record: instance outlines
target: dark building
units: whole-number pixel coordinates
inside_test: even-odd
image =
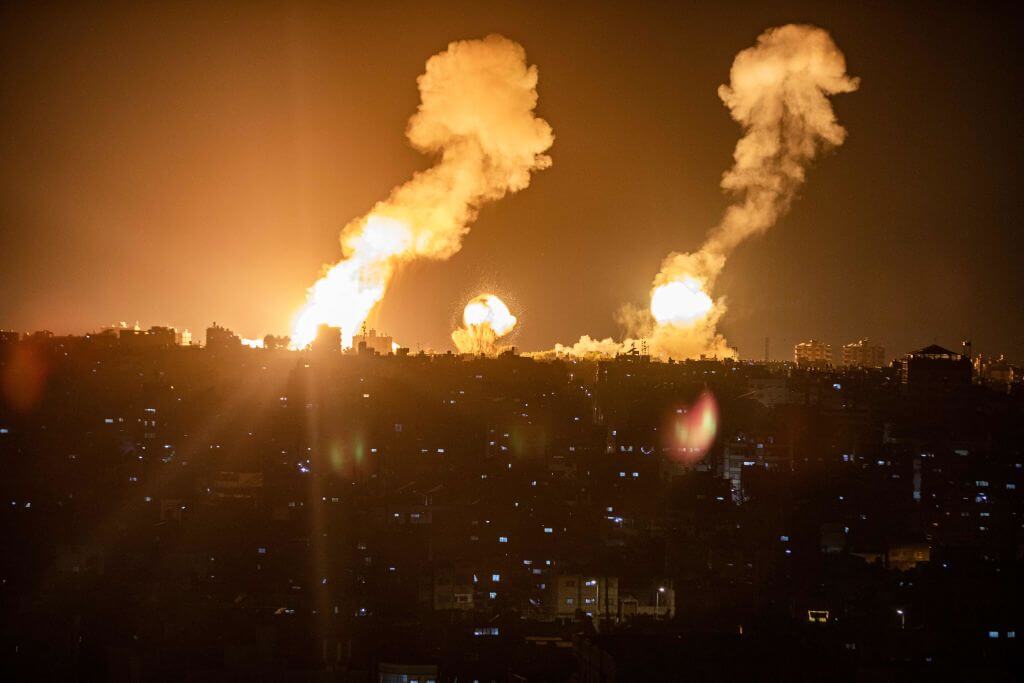
[[[214,321],[213,325],[206,330],[206,348],[210,350],[233,350],[241,347],[241,341],[238,335],[234,334],[231,330],[220,326]]]
[[[972,368],[970,359],[965,356],[936,345],[931,345],[909,354],[900,361],[902,383],[912,387],[929,390],[950,389],[970,385],[972,378]]]
[[[317,333],[315,338],[311,344],[310,349],[316,353],[331,353],[340,352],[341,348],[341,329],[337,327],[333,327],[325,324],[320,324],[317,329]]]
[[[278,336],[269,334],[264,337],[264,348],[272,350],[283,350],[288,348],[290,344],[290,337],[286,336]]]
[[[178,334],[176,329],[164,326],[151,326],[146,334],[151,345],[162,348],[169,348],[176,345]]]

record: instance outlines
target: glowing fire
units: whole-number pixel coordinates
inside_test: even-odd
[[[463,353],[493,354],[498,350],[496,345],[497,339],[506,335],[516,326],[517,319],[510,311],[505,303],[496,295],[485,293],[473,298],[466,306],[463,312],[463,327],[452,332],[452,339],[459,351]]]
[[[434,164],[393,189],[387,198],[377,203],[368,214],[347,224],[341,233],[342,260],[325,270],[321,277],[308,291],[307,302],[293,320],[291,345],[302,349],[314,341],[319,324],[342,329],[342,345],[347,347],[377,303],[381,300],[397,268],[416,259],[446,260],[456,253],[483,205],[528,187],[532,172],[551,166],[551,159],[545,153],[553,143],[552,129],[536,115],[538,74],[535,66],[528,65],[523,47],[503,37],[491,34],[482,40],[457,41],[427,61],[424,73],[417,79],[421,105],[410,119],[405,133],[414,149],[435,158]]]
[[[675,280],[656,287],[652,292],[650,309],[655,320],[660,324],[672,323],[677,324],[687,324],[704,317],[713,309],[714,303],[710,297],[703,289],[700,282],[695,278],[688,276],[681,280]]]
[[[517,318],[510,312],[507,306],[498,296],[491,294],[482,294],[470,301],[464,309],[463,320],[466,326],[477,326],[488,325],[498,337],[503,336],[513,329],[517,322]]]
[[[241,338],[241,344],[246,347],[256,349],[263,349],[265,345],[264,339],[252,338]]]
[[[342,346],[351,347],[353,336],[382,297],[396,264],[396,259],[410,251],[413,235],[408,225],[401,221],[371,213],[366,219],[360,229],[345,237],[344,247],[346,258],[331,268],[310,288],[307,302],[294,319],[291,340],[292,347],[301,349],[307,346],[315,339],[318,325],[325,324],[342,329]]]

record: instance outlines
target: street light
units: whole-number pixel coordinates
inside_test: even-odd
[[[903,609],[897,609],[896,612],[900,617],[901,623],[901,630],[905,630],[905,613]]]
[[[660,617],[660,595],[665,592],[665,587],[659,587],[656,593],[656,611],[655,615],[656,619]]]

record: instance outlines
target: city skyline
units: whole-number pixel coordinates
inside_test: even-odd
[[[1020,233],[1023,71],[1011,4],[597,1],[411,4],[328,0],[101,3],[4,3],[0,11],[0,681],[307,681],[311,683],[745,683],[1024,680],[1024,327]]]
[[[779,360],[801,339],[823,338],[838,346],[867,336],[882,343],[893,357],[934,342],[952,348],[969,338],[978,352],[1019,360],[1024,353],[1017,306],[1022,283],[1011,246],[1018,198],[992,174],[1011,177],[1018,157],[997,123],[1021,108],[1017,90],[1000,84],[1019,77],[996,16],[941,9],[924,19],[910,9],[817,9],[795,4],[779,13],[752,6],[737,23],[706,7],[683,11],[644,6],[627,17],[599,5],[590,19],[557,31],[541,19],[559,11],[524,7],[470,29],[478,15],[445,8],[393,56],[355,60],[363,44],[348,42],[338,9],[301,4],[286,12],[261,8],[221,35],[235,17],[215,9],[185,19],[166,7],[120,15],[63,8],[59,24],[47,10],[7,9],[7,45],[13,49],[3,79],[9,135],[0,186],[8,208],[2,239],[5,262],[0,327],[81,334],[124,319],[201,330],[216,319],[246,337],[289,333],[290,319],[322,265],[338,259],[337,230],[429,161],[410,149],[401,132],[415,107],[414,81],[425,60],[452,40],[474,38],[496,29],[523,45],[540,74],[538,112],[555,130],[551,167],[537,174],[528,189],[485,207],[459,253],[449,261],[406,264],[369,321],[407,346],[446,350],[464,304],[483,290],[500,294],[520,323],[508,342],[531,352],[574,342],[580,335],[625,337],[615,320],[619,306],[644,303],[652,274],[668,251],[695,249],[727,203],[717,185],[739,131],[715,93],[736,53],[749,46],[764,28],[794,18],[829,30],[862,83],[858,93],[835,99],[836,115],[850,134],[843,147],[814,162],[792,208],[771,231],[739,246],[715,289],[729,301],[719,327],[743,358],[762,358],[765,336]],[[653,39],[626,54],[624,41],[600,42],[603,52],[584,46],[612,15]],[[360,9],[355,23],[397,32],[405,19],[386,10]],[[27,38],[62,37],[66,60],[43,52]],[[902,27],[924,22],[915,44],[885,39]],[[169,60],[167,52],[187,42],[196,58]],[[942,41],[956,27],[958,40],[943,50],[928,49],[929,41]],[[853,26],[867,16],[878,21],[870,37]],[[715,41],[686,40],[696,29],[713,30]],[[576,45],[583,59],[567,59],[556,47]],[[17,76],[28,69],[51,77],[33,83]],[[945,98],[962,93],[954,109]]]

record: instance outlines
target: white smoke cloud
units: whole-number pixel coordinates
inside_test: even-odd
[[[627,340],[621,343],[614,340],[610,337],[603,339],[593,339],[588,335],[583,335],[578,342],[570,346],[556,344],[554,350],[555,357],[581,358],[590,358],[611,357],[632,347],[633,340]]]

